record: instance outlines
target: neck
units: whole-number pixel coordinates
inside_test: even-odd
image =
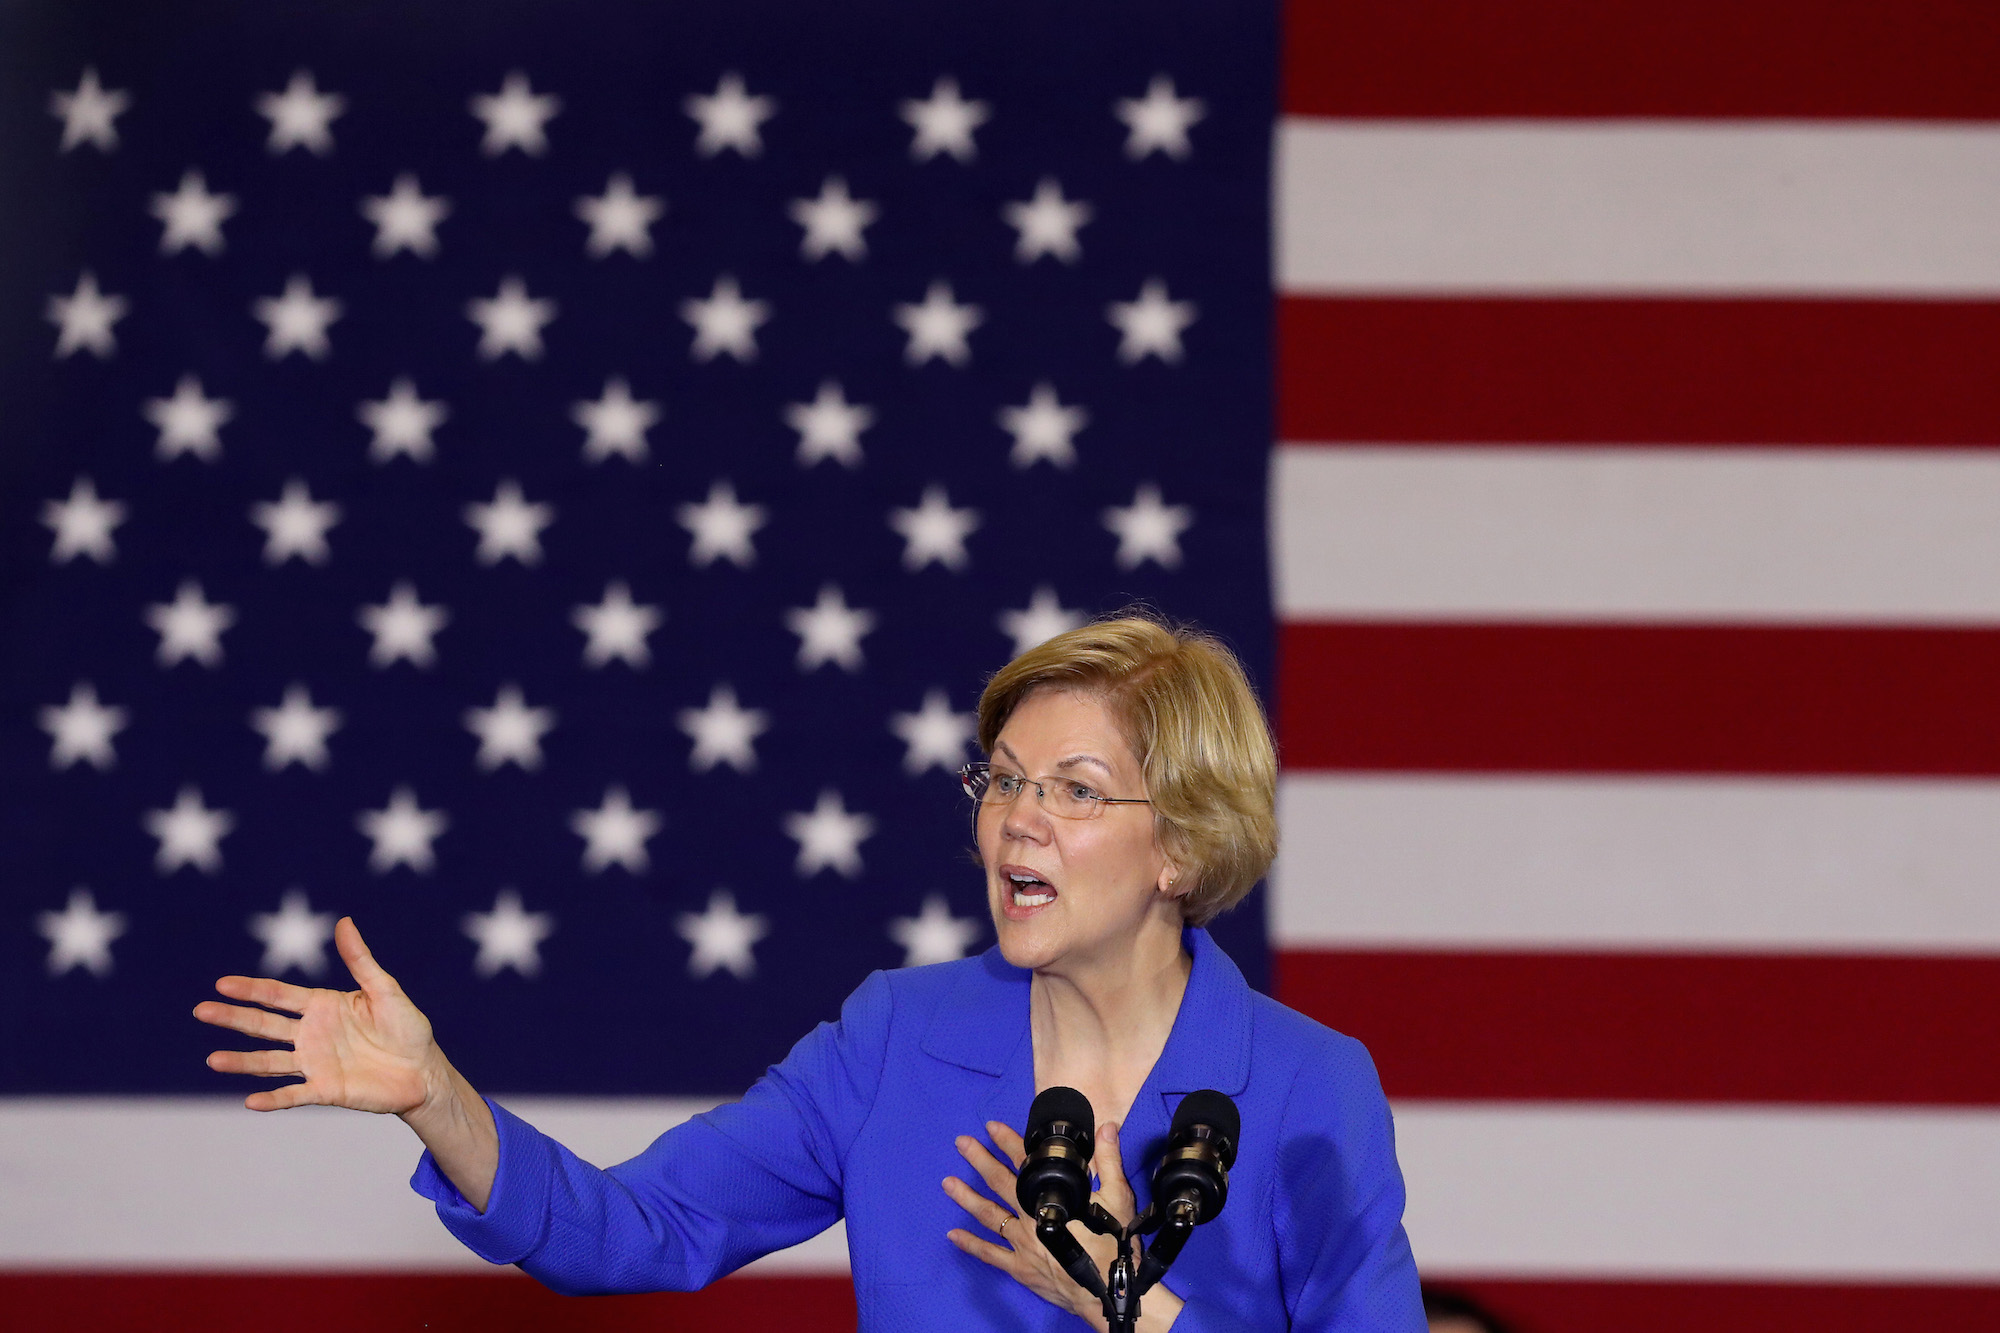
[[[1112,1102],[1119,1118],[1165,1048],[1191,972],[1191,958],[1181,945],[1182,921],[1176,904],[1167,903],[1167,911],[1148,918],[1135,940],[1104,957],[1067,961],[1035,972],[1031,986],[1031,1023],[1038,1088],[1064,1082],[1079,1086],[1092,1085]]]

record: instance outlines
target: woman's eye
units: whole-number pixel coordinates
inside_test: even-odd
[[[1071,799],[1078,802],[1089,802],[1098,799],[1098,794],[1093,788],[1081,783],[1067,783],[1068,793]]]
[[[999,793],[1005,796],[1013,796],[1019,793],[1024,780],[1016,775],[997,774],[992,776],[992,784]]]

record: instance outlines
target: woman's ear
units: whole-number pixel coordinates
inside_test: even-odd
[[[1167,897],[1177,899],[1184,897],[1193,886],[1191,881],[1185,884],[1181,883],[1182,873],[1179,867],[1170,861],[1163,865],[1157,884],[1159,891]]]

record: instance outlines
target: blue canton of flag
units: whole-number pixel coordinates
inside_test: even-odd
[[[336,914],[352,913],[479,1086],[525,1092],[735,1093],[873,969],[954,958],[992,940],[955,769],[974,755],[971,712],[982,680],[1017,650],[1137,599],[1220,632],[1267,681],[1272,634],[1264,520],[1269,421],[1268,161],[1276,22],[1270,7],[1147,5],[572,6],[35,5],[4,18],[0,332],[7,624],[0,684],[0,838],[9,864],[0,929],[0,999],[16,1026],[0,1057],[4,1092],[217,1091],[189,1007],[226,971],[346,984],[328,939]],[[1254,980],[1266,973],[1260,899],[1217,928]]]

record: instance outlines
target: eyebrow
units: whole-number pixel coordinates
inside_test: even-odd
[[[1066,758],[1058,762],[1055,767],[1059,772],[1081,765],[1091,765],[1099,769],[1108,777],[1115,776],[1110,766],[1103,760],[1089,754],[1078,754]],[[1003,742],[996,746],[996,753],[1003,753],[1018,766],[1025,770],[1027,766],[1009,746]]]

